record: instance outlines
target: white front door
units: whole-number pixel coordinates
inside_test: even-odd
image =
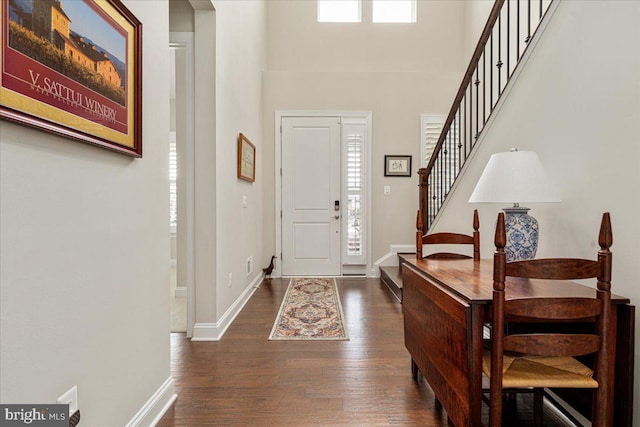
[[[340,121],[338,117],[282,117],[282,275],[336,276],[341,274],[341,212]]]

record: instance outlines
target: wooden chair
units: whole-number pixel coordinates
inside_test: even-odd
[[[423,235],[422,231],[423,227],[422,218],[422,214],[419,209],[417,213],[416,226],[417,230],[416,235],[416,250],[418,259],[426,258],[429,259],[461,259],[472,258],[469,256],[455,253],[441,252],[431,254],[423,258],[423,245],[428,244],[464,244],[473,245],[473,260],[480,260],[480,245],[479,222],[477,209],[474,210],[473,227],[474,230],[473,235],[469,235],[454,233],[443,232]]]
[[[612,426],[612,403],[615,350],[615,335],[611,325],[611,275],[612,255],[609,249],[613,243],[609,213],[603,215],[599,236],[600,251],[596,260],[556,258],[521,261],[507,263],[504,249],[506,242],[504,213],[499,213],[495,237],[494,274],[492,313],[492,332],[491,353],[486,354],[483,361],[483,372],[490,377],[490,426],[502,426],[502,392],[525,388],[534,389],[534,421],[537,427],[542,425],[542,388],[594,388],[592,426]],[[505,287],[522,285],[523,281],[505,282],[507,276],[531,279],[570,280],[597,278],[597,287],[592,298],[572,297],[505,299]],[[580,327],[588,326],[587,333],[567,332],[567,325],[563,322],[580,322]],[[574,357],[594,354],[594,372]],[[510,331],[513,324],[527,323],[527,328],[512,334],[505,334],[506,321]],[[558,332],[548,332],[549,323],[556,327],[565,326]],[[543,334],[532,330],[547,326]]]

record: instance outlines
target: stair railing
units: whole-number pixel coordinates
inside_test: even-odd
[[[554,0],[496,0],[464,76],[440,135],[426,168],[419,169],[420,207],[422,213],[423,235],[430,228],[452,187],[455,180],[469,156],[517,67],[546,12]]]

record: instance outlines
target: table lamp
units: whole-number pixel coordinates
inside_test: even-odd
[[[513,207],[504,208],[506,225],[507,243],[506,248],[507,262],[530,259],[534,258],[537,250],[539,233],[538,223],[535,218],[527,214],[530,209],[519,205],[523,203],[560,202],[560,198],[554,187],[549,180],[544,168],[535,152],[527,151],[519,151],[515,148],[508,152],[496,153],[491,156],[469,200],[470,203],[513,203]]]

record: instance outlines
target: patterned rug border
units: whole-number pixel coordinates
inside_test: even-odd
[[[342,306],[336,281],[334,277],[321,277],[306,276],[304,277],[292,277],[289,282],[288,286],[272,327],[268,340],[279,341],[346,341],[350,340],[346,325]],[[344,333],[344,337],[338,337],[334,338],[330,337],[307,337],[301,336],[291,337],[275,336],[277,327],[283,314],[288,302],[290,294],[293,288],[293,284],[296,279],[300,280],[311,279],[331,279],[336,301],[338,316]]]

